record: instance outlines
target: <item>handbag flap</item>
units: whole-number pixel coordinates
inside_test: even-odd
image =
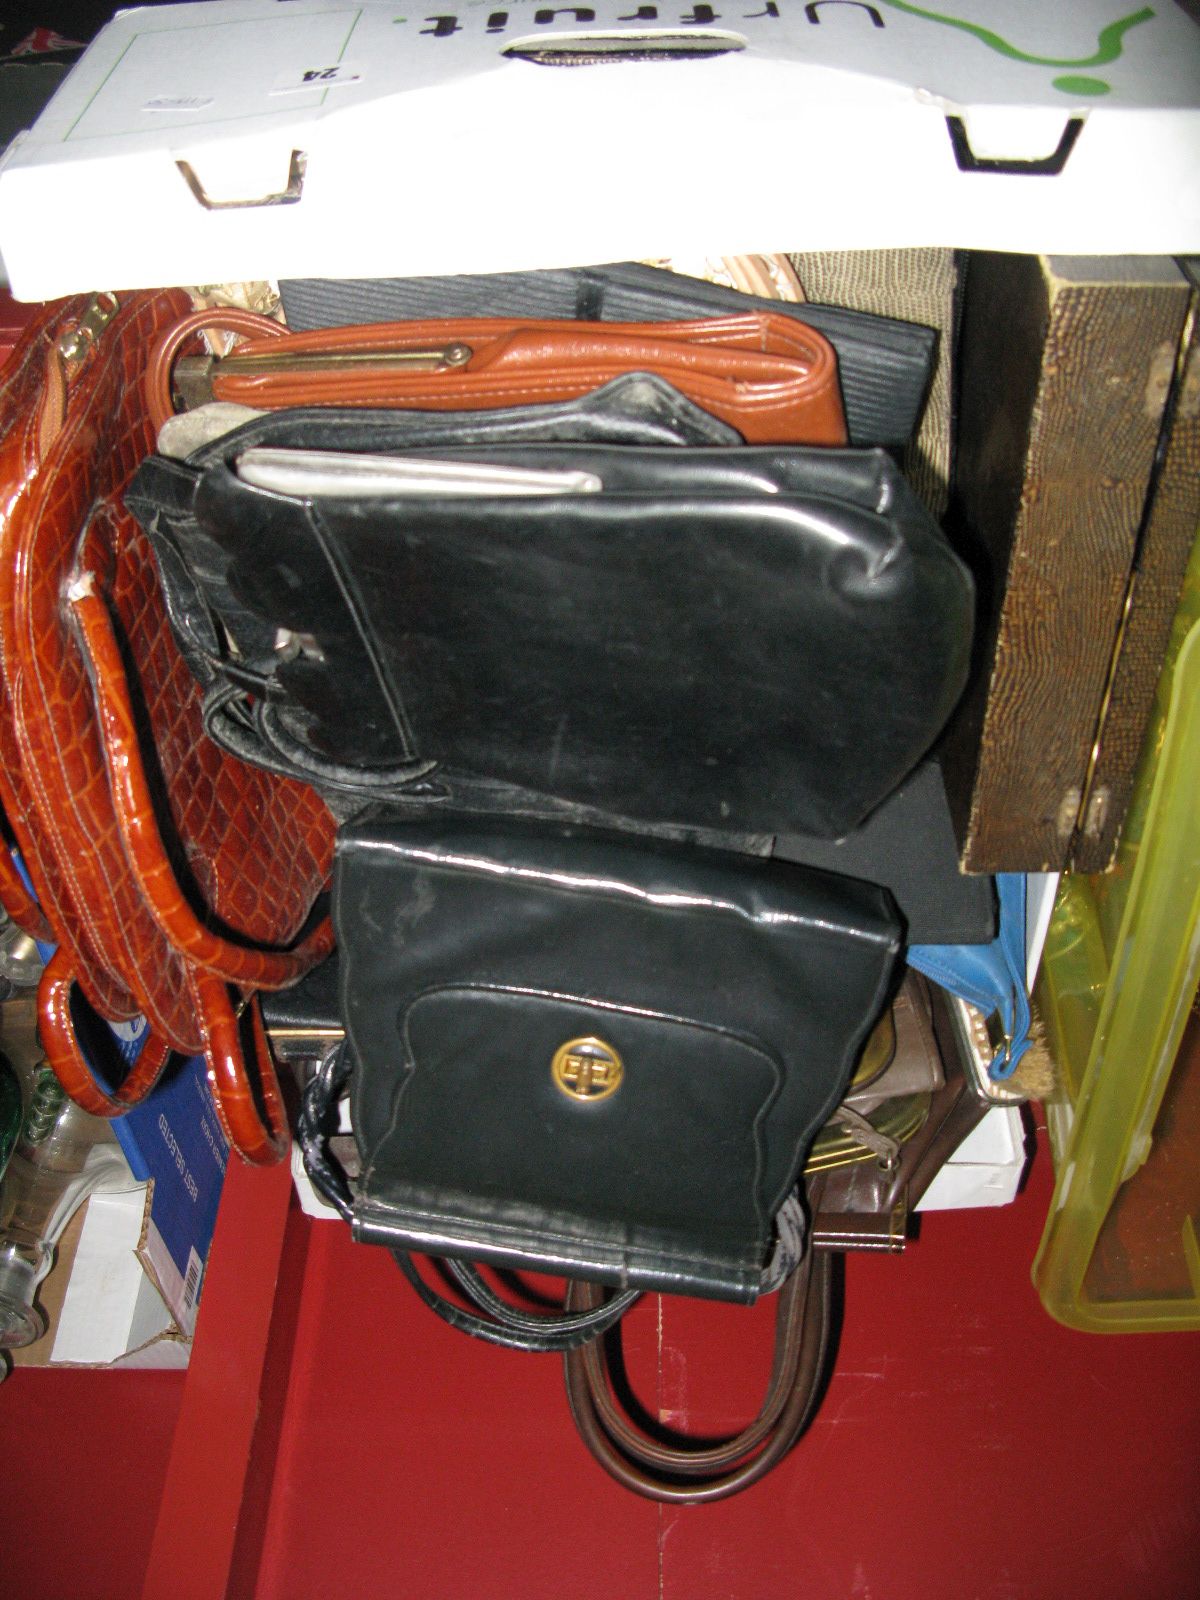
[[[546,1269],[607,1282],[751,1299],[756,1291],[775,1213],[796,1178],[810,1141],[842,1094],[863,1039],[882,1003],[899,941],[896,915],[884,891],[777,863],[664,847],[652,851],[601,835],[521,828],[415,825],[375,816],[342,830],[335,873],[342,1012],[354,1058],[353,1124],[362,1162],[354,1217],[357,1236],[373,1242]]]

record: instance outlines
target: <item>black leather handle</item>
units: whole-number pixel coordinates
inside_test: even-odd
[[[525,1352],[566,1354],[592,1342],[611,1328],[639,1297],[638,1291],[624,1291],[581,1312],[544,1315],[524,1312],[507,1304],[490,1290],[474,1268],[463,1262],[448,1261],[444,1263],[469,1296],[492,1313],[492,1318],[474,1315],[434,1291],[420,1275],[408,1254],[398,1250],[392,1252],[399,1266],[425,1304],[451,1326],[485,1342]]]
[[[443,1263],[467,1296],[485,1315],[479,1316],[454,1304],[427,1284],[405,1251],[392,1251],[396,1261],[424,1303],[447,1323],[475,1338],[507,1348],[542,1353],[567,1353],[607,1332],[641,1295],[629,1289],[577,1312],[541,1314],[510,1305],[494,1292],[473,1264],[452,1259]],[[324,1059],[303,1093],[297,1129],[305,1169],[317,1192],[347,1221],[354,1222],[354,1199],[346,1173],[330,1152],[328,1140],[336,1128],[337,1105],[354,1065],[348,1040],[344,1040]]]
[[[306,1171],[315,1189],[348,1222],[353,1222],[353,1196],[346,1173],[329,1150],[328,1138],[336,1128],[337,1106],[352,1070],[353,1060],[347,1041],[343,1041],[325,1057],[303,1092],[297,1126],[297,1137]]]

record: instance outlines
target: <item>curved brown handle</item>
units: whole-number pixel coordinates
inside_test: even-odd
[[[152,1032],[134,1064],[127,1071],[115,1091],[102,1088],[80,1046],[71,1012],[71,999],[76,980],[67,954],[61,946],[50,958],[39,983],[37,995],[38,1035],[47,1060],[67,1095],[84,1110],[95,1116],[118,1117],[141,1102],[155,1085],[170,1054],[170,1048]]]
[[[203,1039],[207,1075],[216,1113],[232,1149],[250,1164],[272,1165],[285,1158],[290,1142],[286,1115],[265,1030],[255,998],[246,1003],[245,1027],[225,985],[210,974],[195,970],[189,973],[189,990]],[[153,1033],[115,1091],[102,1088],[79,1044],[71,1012],[71,997],[75,979],[64,951],[56,951],[44,973],[38,991],[38,1032],[47,1061],[69,1097],[85,1111],[103,1117],[120,1116],[142,1102],[154,1087],[171,1052],[168,1046]]]
[[[251,995],[236,1012],[227,987],[211,974],[195,969],[189,975],[189,986],[204,1037],[207,1076],[216,1112],[232,1149],[250,1165],[274,1165],[284,1159],[290,1147],[290,1135],[284,1105],[257,999]]]
[[[826,1356],[830,1322],[830,1257],[811,1250],[783,1289],[777,1311],[776,1360],[766,1406],[749,1428],[720,1446],[695,1448],[665,1446],[618,1413],[611,1397],[601,1340],[565,1355],[566,1391],[572,1415],[583,1441],[602,1467],[624,1486],[645,1497],[668,1503],[704,1503],[729,1497],[762,1478],[791,1449],[805,1429],[814,1409]],[[567,1304],[575,1308],[592,1304],[600,1293],[593,1285],[572,1284]]]
[[[171,388],[171,375],[175,359],[185,342],[196,332],[208,330],[222,330],[259,338],[282,337],[288,331],[272,319],[241,308],[215,308],[196,311],[183,317],[156,341],[150,352],[144,379],[144,392],[151,420],[156,432],[175,412]]]
[[[106,604],[94,591],[91,576],[86,574],[72,583],[67,600],[78,626],[79,639],[93,687],[100,736],[115,815],[127,859],[145,905],[167,941],[189,961],[228,982],[254,988],[280,988],[295,981],[332,951],[333,930],[327,918],[295,949],[279,950],[241,945],[206,928],[192,910],[176,878],[160,834],[142,759],[121,653]]]

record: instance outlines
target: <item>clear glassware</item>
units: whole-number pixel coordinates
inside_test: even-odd
[[[42,1065],[34,1078],[29,1106],[0,1191],[0,1348],[18,1348],[33,1342],[47,1331],[46,1315],[35,1303],[37,1288],[52,1266],[56,1244],[71,1217],[89,1194],[101,1189],[112,1191],[130,1187],[134,1181],[107,1120],[86,1114],[68,1100],[50,1069]]]
[[[43,968],[42,956],[35,941],[12,922],[0,907],[0,999],[7,999],[10,995],[37,985]]]
[[[5,1055],[0,1051],[0,1180],[2,1178],[10,1156],[19,1136],[22,1120],[22,1096],[20,1082],[16,1070]]]

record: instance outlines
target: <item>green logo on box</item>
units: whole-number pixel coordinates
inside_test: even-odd
[[[1013,60],[1051,67],[1100,67],[1117,60],[1122,52],[1125,33],[1156,15],[1151,7],[1145,7],[1106,26],[1099,32],[1097,49],[1092,55],[1075,59],[1044,57],[1020,50],[992,30],[963,19],[925,9],[906,0],[882,0],[892,9],[972,34],[988,47]],[[1054,87],[1067,94],[1095,96],[1109,92],[1111,86],[1102,79],[1079,75],[1064,75],[1051,80]]]

